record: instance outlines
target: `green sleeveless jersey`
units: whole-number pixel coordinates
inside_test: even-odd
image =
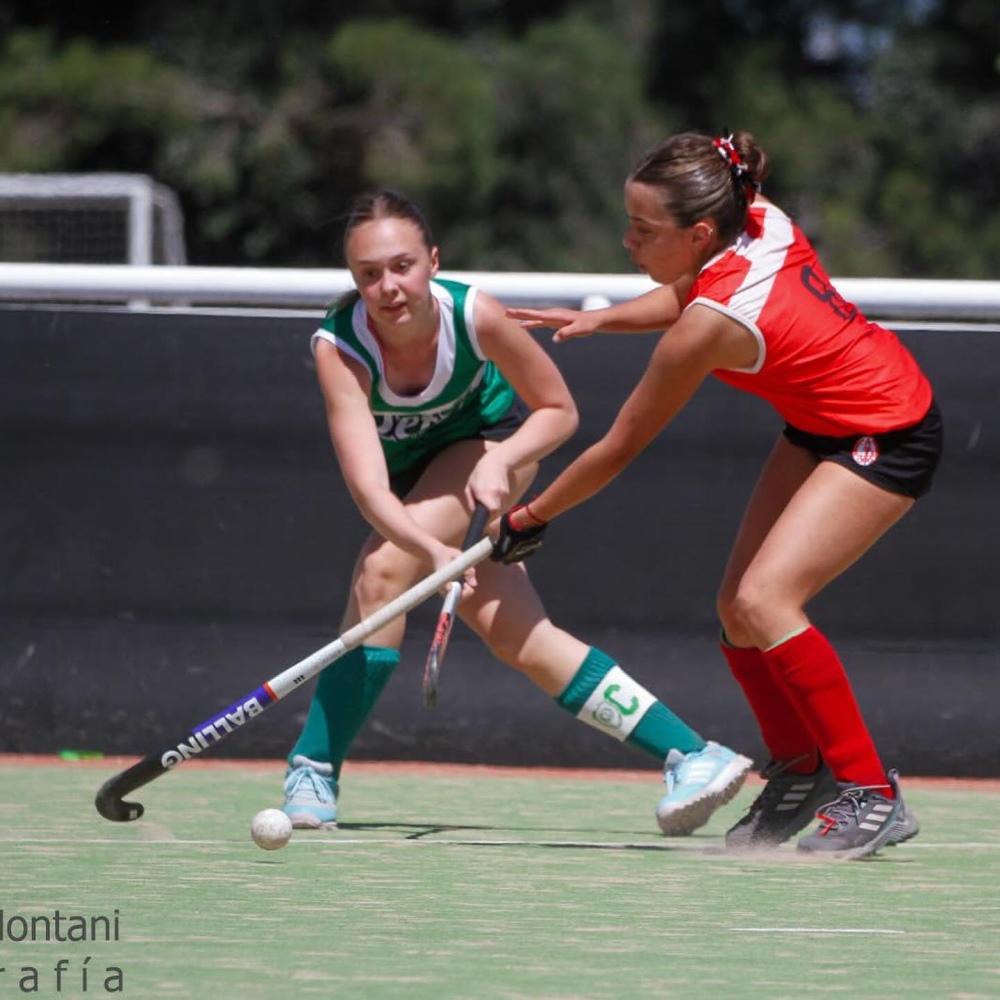
[[[314,348],[317,338],[326,339],[367,368],[371,379],[370,403],[390,475],[394,475],[455,441],[477,436],[482,429],[498,422],[515,400],[514,390],[492,362],[484,357],[476,337],[473,311],[476,288],[453,281],[434,279],[430,289],[437,300],[441,317],[435,371],[429,384],[419,394],[400,397],[385,383],[381,351],[367,324],[367,312],[361,300],[340,309],[331,309],[311,339]]]

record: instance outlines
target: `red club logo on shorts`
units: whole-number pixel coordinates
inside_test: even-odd
[[[874,438],[870,436],[863,436],[857,440],[852,450],[852,458],[856,464],[866,467],[872,465],[879,457],[879,450],[878,445]]]

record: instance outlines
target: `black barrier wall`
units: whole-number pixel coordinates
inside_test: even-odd
[[[71,748],[135,754],[156,750],[335,636],[353,559],[365,530],[335,468],[308,346],[316,316],[0,307],[0,751],[49,752]],[[902,334],[933,380],[946,420],[947,448],[937,488],[866,557],[815,601],[810,614],[839,647],[885,759],[912,774],[1000,775],[996,506],[1000,481],[1000,416],[995,373],[1000,367],[1000,334],[938,331]],[[555,621],[606,650],[700,730],[762,758],[755,727],[717,651],[713,595],[740,512],[781,423],[763,403],[712,381],[613,487],[557,521],[530,569]],[[619,767],[657,766],[560,713],[547,697],[493,659],[460,624],[451,642],[437,710],[422,708],[418,681],[436,599],[413,615],[401,666],[356,748],[356,757]],[[642,368],[656,337],[607,336],[551,348],[581,406],[582,430],[543,469],[540,483],[604,431]],[[292,744],[309,699],[300,691],[214,750],[218,755],[282,756]]]

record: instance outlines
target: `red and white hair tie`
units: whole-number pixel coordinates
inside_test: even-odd
[[[740,153],[734,145],[732,132],[728,135],[713,138],[713,144],[720,156],[729,167],[735,180],[745,189],[748,202],[752,202],[760,187],[754,180],[748,166]]]

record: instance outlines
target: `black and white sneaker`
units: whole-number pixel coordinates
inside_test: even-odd
[[[840,796],[820,809],[817,814],[820,824],[818,830],[798,840],[798,851],[848,860],[858,859],[873,854],[888,844],[898,842],[892,839],[904,807],[896,770],[890,770],[887,777],[895,797],[890,799],[878,790],[886,786],[856,786],[842,783]]]
[[[726,848],[738,850],[743,849],[776,847],[804,829],[814,819],[817,808],[839,795],[839,787],[831,771],[822,761],[814,773],[805,775],[790,772],[786,769],[796,761],[770,761],[760,773],[767,783],[745,816],[726,833]]]

